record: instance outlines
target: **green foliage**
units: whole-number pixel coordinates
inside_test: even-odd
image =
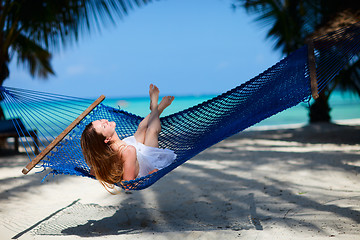
[[[233,0],[233,8],[245,8],[249,14],[253,14],[257,16],[255,20],[260,23],[269,28],[267,37],[273,39],[275,43],[274,49],[280,49],[283,54],[288,54],[304,45],[307,39],[316,37],[346,26],[360,21],[360,1],[348,0],[252,0]],[[354,92],[360,96],[360,60],[359,55],[354,58],[336,78],[329,85],[327,89],[321,93],[323,99],[317,100],[314,107],[310,108],[310,122],[319,121],[330,121],[329,113],[330,109],[327,101],[332,91],[337,88]],[[334,49],[335,53],[338,50]]]
[[[117,19],[124,17],[134,6],[139,7],[149,2],[149,0],[0,0],[0,67],[1,71],[0,78],[0,86],[9,74],[8,69],[8,65],[14,55],[17,57],[17,63],[25,66],[33,77],[39,77],[46,78],[50,74],[55,74],[51,64],[51,53],[77,41],[80,35],[92,33],[98,31],[107,24],[115,24]]]

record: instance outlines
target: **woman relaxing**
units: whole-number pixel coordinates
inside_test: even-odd
[[[115,130],[116,123],[104,119],[94,121],[87,125],[82,134],[81,141],[81,146],[86,163],[90,166],[90,173],[96,177],[106,189],[114,189],[114,184],[126,180],[132,180],[139,177],[142,177],[155,172],[171,164],[175,160],[176,155],[172,150],[159,148],[158,137],[161,130],[160,115],[174,100],[174,96],[167,96],[162,98],[160,104],[158,104],[159,90],[155,85],[151,84],[149,88],[150,102],[150,114],[141,121],[134,135],[121,140]]]

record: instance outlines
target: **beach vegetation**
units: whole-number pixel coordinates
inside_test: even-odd
[[[267,38],[271,39],[274,43],[274,50],[280,50],[285,56],[304,45],[308,39],[324,35],[337,29],[351,25],[360,21],[360,1],[348,0],[344,0],[340,1],[336,0],[233,0],[233,8],[245,8],[248,14],[256,16],[254,20],[260,23],[262,27],[268,29]],[[309,109],[309,122],[331,122],[330,112],[329,99],[332,92],[336,89],[344,91],[351,91],[360,97],[360,59],[357,55],[344,69],[320,94],[319,98],[312,103]]]
[[[27,69],[31,76],[44,79],[51,75],[56,74],[51,64],[51,57],[53,53],[77,42],[81,36],[89,36],[90,33],[98,32],[105,26],[109,24],[115,24],[117,20],[122,18],[127,15],[130,9],[144,5],[152,0],[63,0],[59,1],[49,0],[0,0],[0,87],[10,74],[9,69],[9,64],[12,59],[16,58],[17,64]],[[0,119],[5,118],[0,107],[0,109]]]

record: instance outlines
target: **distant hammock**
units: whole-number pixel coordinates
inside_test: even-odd
[[[140,190],[148,187],[175,168],[202,151],[224,139],[245,129],[273,115],[310,99],[311,94],[316,98],[319,92],[323,90],[328,82],[334,78],[347,63],[358,59],[360,48],[360,24],[356,24],[315,39],[291,54],[258,76],[231,90],[205,102],[174,114],[161,118],[162,128],[159,138],[159,147],[173,149],[177,155],[176,161],[166,168],[147,176],[130,181],[122,182],[119,186],[129,190]],[[89,168],[83,158],[80,145],[80,137],[85,126],[92,121],[105,118],[116,122],[116,130],[121,139],[134,134],[138,125],[143,118],[130,113],[101,104],[102,98],[97,100],[88,111],[73,124],[61,137],[56,137],[70,124],[93,102],[85,99],[41,92],[7,87],[0,87],[1,95],[3,99],[1,104],[5,109],[6,118],[13,119],[14,126],[21,138],[22,145],[32,161],[23,172],[27,173],[41,158],[40,167],[51,168],[53,174],[66,174],[92,177],[89,173]],[[39,142],[34,149],[32,140],[27,133],[35,129]],[[35,150],[43,151],[36,158]]]

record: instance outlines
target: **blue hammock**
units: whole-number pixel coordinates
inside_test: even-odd
[[[256,77],[229,91],[193,107],[165,117],[161,118],[162,130],[159,136],[159,147],[172,149],[177,155],[176,161],[167,167],[147,176],[130,181],[125,181],[118,185],[127,190],[140,190],[150,186],[169,172],[205,149],[271,116],[305,101],[309,101],[312,93],[316,96],[316,88],[319,92],[324,89],[327,83],[331,80],[351,61],[358,58],[358,54],[360,50],[360,24],[355,24],[314,40],[308,45],[303,46]],[[25,132],[35,128],[41,141],[36,147],[41,150],[51,143],[53,139],[89,105],[89,100],[60,95],[7,87],[0,87],[2,102],[7,118],[14,119],[14,126],[20,125],[16,122],[20,117],[26,128],[17,128],[18,133],[22,140],[23,147],[27,150],[30,160],[36,155]],[[92,111],[46,156],[39,165],[45,168],[51,168],[53,174],[66,174],[92,177],[82,155],[80,144],[81,133],[87,124],[98,119],[109,119],[116,122],[116,130],[120,138],[125,138],[134,134],[138,125],[143,118],[125,111],[100,104]],[[318,81],[311,84],[311,79]]]

